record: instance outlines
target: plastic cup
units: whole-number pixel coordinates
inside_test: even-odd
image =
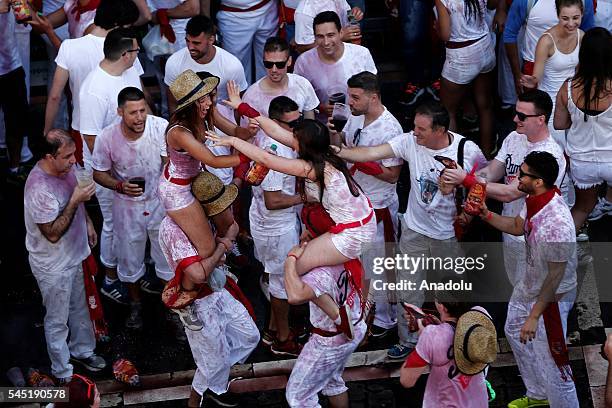
[[[90,185],[90,184],[94,183],[93,174],[93,170],[82,167],[76,167],[75,172],[77,180],[78,185],[81,187],[85,187]]]

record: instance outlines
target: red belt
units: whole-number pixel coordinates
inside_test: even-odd
[[[343,223],[337,224],[333,226],[329,229],[329,232],[333,234],[337,234],[345,230],[346,229],[356,228],[362,226],[366,224],[372,219],[374,215],[374,211],[371,211],[370,214],[360,221],[357,221],[349,223]]]
[[[246,12],[253,11],[257,10],[261,8],[271,1],[272,0],[264,0],[259,3],[253,6],[246,9],[242,9],[224,5],[223,4],[219,7],[221,11],[234,12]]]
[[[344,332],[338,331],[329,331],[315,327],[313,327],[311,331],[314,334],[321,335],[319,336],[326,337],[334,337],[343,333]],[[361,313],[361,314],[358,320],[353,324],[355,325],[359,323],[363,318],[363,307]]]
[[[169,164],[167,164],[164,168],[164,176],[168,182],[179,185],[187,185],[191,184],[192,180],[190,177],[190,179],[186,179],[170,177],[169,170],[168,171]]]
[[[376,213],[377,223],[382,221],[384,230],[384,234],[385,242],[395,242],[395,235],[393,223],[390,211],[388,207],[378,209],[374,209],[375,215]]]

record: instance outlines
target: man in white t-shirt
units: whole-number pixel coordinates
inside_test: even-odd
[[[63,130],[52,130],[44,139],[44,156],[31,171],[25,185],[24,196],[24,214],[26,230],[26,247],[29,253],[29,261],[32,272],[38,283],[45,308],[44,328],[52,374],[63,384],[69,382],[74,369],[70,362],[78,362],[94,372],[106,367],[105,361],[94,354],[96,342],[85,294],[84,277],[82,263],[90,254],[90,248],[96,245],[97,238],[93,225],[86,212],[83,203],[91,198],[95,190],[94,184],[79,186],[73,169],[75,162],[75,146],[69,135]]]
[[[249,213],[250,231],[253,238],[256,258],[264,265],[264,271],[268,276],[271,310],[270,323],[264,332],[263,341],[270,344],[273,354],[297,356],[301,349],[289,328],[289,308],[284,280],[284,263],[289,250],[299,243],[299,235],[297,209],[303,202],[296,190],[296,177],[270,170],[261,184],[252,188],[252,201]],[[301,114],[297,103],[286,96],[275,97],[266,110],[271,118],[286,130],[292,131],[292,127],[301,121]],[[277,145],[276,155],[294,160],[297,156],[293,149],[276,142],[265,134],[257,141],[260,148],[268,148],[273,144]]]
[[[372,257],[385,257],[384,243],[395,243],[397,234],[397,213],[399,205],[396,189],[396,185],[403,161],[397,157],[368,163],[357,163],[350,169],[355,180],[370,200],[375,211],[378,225],[377,237],[371,249],[364,252],[364,266],[368,280],[375,279],[387,281],[387,277],[382,275],[372,275]],[[389,142],[394,137],[403,133],[402,127],[396,119],[381,102],[379,82],[375,74],[365,71],[348,78],[348,103],[351,109],[351,115],[343,130],[345,137],[345,143],[348,147],[365,146],[374,146]],[[390,304],[384,291],[371,291],[376,304],[376,310],[372,335],[376,338],[382,337],[397,324],[395,307]]]
[[[519,182],[518,178],[520,166],[527,154],[533,151],[545,151],[552,154],[557,161],[560,170],[556,183],[557,187],[564,184],[566,161],[562,149],[549,133],[547,124],[552,112],[552,102],[549,95],[545,92],[540,90],[535,90],[519,95],[516,109],[515,122],[518,128],[507,136],[495,158],[487,167],[477,171],[475,175],[487,179],[487,197],[504,202],[502,215],[510,217],[518,216],[525,202],[526,193],[518,189]],[[525,250],[524,237],[503,233],[504,247],[504,262],[510,283],[514,286],[521,280],[525,270]],[[466,179],[466,173],[463,169],[453,170],[448,169],[443,176],[444,182],[451,184],[463,183]],[[503,183],[497,183],[503,177]]]
[[[505,334],[511,347],[526,389],[526,395],[511,402],[508,407],[545,406],[571,408],[579,406],[575,385],[572,375],[566,343],[567,319],[576,297],[577,279],[576,239],[574,222],[569,209],[555,185],[559,175],[557,160],[549,152],[533,151],[526,156],[519,169],[518,188],[527,195],[525,203],[519,215],[512,217],[500,216],[483,208],[481,218],[500,231],[515,235],[524,235],[526,244],[525,273],[514,288],[509,304],[505,327]]]
[[[270,37],[276,35],[278,26],[278,2],[273,0],[221,0],[219,10],[216,16],[221,36],[221,41],[223,48],[238,58],[243,64],[247,82],[251,84],[265,75],[265,70],[262,62],[264,42]],[[254,66],[255,70],[255,77],[251,74]]]
[[[85,167],[91,167],[91,153],[94,148],[95,140],[104,128],[119,120],[119,116],[117,112],[117,96],[122,89],[129,86],[142,89],[140,78],[141,72],[131,68],[136,60],[139,49],[134,33],[130,29],[118,28],[109,32],[104,41],[104,58],[96,68],[88,74],[81,86],[79,95],[80,107],[80,131],[85,142],[83,147]],[[127,294],[124,288],[117,279],[117,258],[113,246],[113,212],[112,208],[113,196],[112,191],[102,186],[96,185],[96,194],[104,220],[101,237],[100,254],[100,259],[106,268],[106,278],[101,290],[102,293],[119,303],[127,304]]]
[[[351,7],[346,0],[302,0],[295,11],[294,19],[295,21],[295,41],[298,52],[302,53],[316,46],[313,28],[313,21],[316,15],[325,11],[334,11],[340,18],[342,29],[342,40],[346,42],[354,42],[361,41],[361,34],[359,25],[356,24],[352,25],[348,18],[350,12],[357,22],[363,19],[363,11],[358,7]]]
[[[338,15],[332,11],[325,11],[316,16],[313,23],[317,47],[300,55],[296,61],[294,73],[303,76],[311,82],[320,101],[318,120],[327,123],[328,117],[332,115],[333,106],[328,103],[329,92],[337,88],[337,93],[346,93],[346,82],[351,76],[360,72],[367,71],[377,74],[377,70],[371,55],[368,49],[358,45],[342,42],[341,35],[341,25]]]
[[[289,51],[289,45],[285,40],[278,37],[271,37],[265,43],[263,60],[266,67],[266,76],[259,80],[248,88],[242,97],[243,101],[247,103],[263,115],[267,116],[269,106],[271,101],[278,96],[286,96],[297,104],[299,112],[303,114],[304,118],[313,119],[315,115],[314,110],[319,106],[319,101],[313,87],[308,80],[298,75],[287,73],[292,61]],[[267,137],[261,129],[256,136],[255,141]],[[242,118],[241,126],[246,127],[248,123],[248,118]]]
[[[433,157],[439,155],[458,161],[459,149],[462,144],[465,169],[471,170],[475,165],[482,169],[487,162],[479,147],[471,141],[462,142],[463,136],[453,132],[448,131],[449,115],[447,111],[440,103],[433,101],[420,105],[416,110],[413,131],[395,137],[387,143],[371,147],[356,147],[349,149],[342,149],[339,153],[340,157],[353,162],[369,162],[389,158],[398,157],[408,161],[412,180],[407,209],[402,220],[401,235],[399,247],[402,253],[412,257],[449,256],[448,251],[453,250],[456,241],[453,223],[457,211],[453,193],[444,194],[439,188],[439,174],[445,167]],[[417,340],[415,333],[410,333],[402,311],[398,309],[398,323],[399,343],[389,349],[388,356],[392,359],[404,359],[414,347]],[[397,276],[398,282],[410,280],[420,282],[424,277],[422,267],[410,270],[398,270]],[[423,300],[423,293],[419,291],[396,292],[398,300],[419,305]]]
[[[161,293],[161,285],[151,276],[146,276],[145,251],[148,239],[150,243],[150,253],[155,265],[157,277],[164,281],[170,280],[173,276],[161,251],[159,244],[159,226],[165,214],[157,193],[157,185],[166,156],[165,131],[169,122],[162,118],[147,114],[147,108],[144,93],[137,88],[127,87],[118,94],[118,111],[121,121],[106,127],[96,139],[92,160],[95,181],[102,186],[114,191],[113,210],[113,246],[118,259],[117,274],[120,281],[127,284],[130,297],[130,313],[125,327],[138,329],[142,327],[141,309],[142,310],[140,289],[150,293]]]
[[[71,133],[77,146],[76,158],[79,163],[83,163],[83,155],[90,153],[83,151],[83,141],[80,132],[80,111],[81,105],[79,97],[81,86],[88,74],[95,69],[104,57],[104,41],[109,31],[123,24],[131,24],[137,15],[136,6],[131,1],[125,2],[117,0],[102,2],[96,12],[91,32],[83,37],[63,41],[60,47],[55,61],[57,65],[49,93],[45,110],[45,121],[43,133],[47,133],[52,127],[58,112],[65,88],[68,82],[72,96],[72,114]],[[142,67],[137,59],[131,69],[142,73]],[[133,20],[129,22],[124,19],[131,14]]]

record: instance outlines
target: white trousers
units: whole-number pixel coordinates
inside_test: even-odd
[[[217,18],[219,29],[222,35],[222,42],[223,48],[238,58],[242,63],[245,71],[245,75],[248,83],[251,84],[266,75],[265,68],[263,64],[263,48],[266,40],[276,34],[278,26],[278,11],[276,1],[271,1],[259,10],[248,12],[238,12],[218,11]],[[256,77],[252,78],[253,54],[255,59],[255,65]]]
[[[115,197],[112,207],[113,219],[118,221],[114,224],[113,237],[113,251],[117,257],[117,271],[119,279],[123,282],[135,283],[144,275],[146,267],[144,263],[147,238],[150,242],[150,249],[151,257],[155,263],[156,273],[159,278],[168,281],[175,275],[170,269],[167,262],[161,250],[159,242],[159,227],[165,213],[158,198],[141,201],[130,201]]]
[[[526,320],[535,302],[517,302],[513,293],[513,297],[509,303],[505,331],[507,339],[511,347],[522,378],[527,390],[526,395],[534,399],[548,399],[552,408],[576,408],[580,406],[578,402],[574,381],[569,376],[567,381],[562,378],[561,373],[554,361],[550,352],[542,316],[539,320],[535,339],[525,344],[520,342],[520,331]],[[576,294],[575,290],[565,294],[558,303],[563,327],[564,339],[567,331],[567,316],[573,305]]]
[[[96,195],[103,218],[103,222],[102,231],[100,237],[100,260],[102,264],[108,268],[117,268],[117,257],[114,251],[113,242],[113,205],[114,195],[113,191],[98,184],[96,184]]]
[[[86,301],[82,264],[74,266],[58,272],[50,272],[37,269],[31,265],[32,272],[37,281],[46,311],[44,319],[44,328],[48,353],[51,363],[51,370],[53,375],[58,378],[70,377],[73,372],[73,367],[69,362],[70,355],[77,358],[87,358],[93,354],[96,344],[95,336]]]
[[[192,385],[193,389],[201,395],[208,389],[219,395],[227,391],[230,369],[233,364],[244,362],[258,344],[260,338],[258,329],[244,306],[225,290],[224,290],[195,301],[196,311],[204,326],[202,330],[198,331],[185,330],[188,340],[197,368]]]
[[[338,344],[328,341],[335,338],[324,338],[315,334],[311,336],[299,355],[289,378],[286,388],[286,398],[290,407],[298,407],[302,408],[319,407],[318,392],[326,396],[335,396],[344,393],[347,389],[342,376],[346,363],[365,335],[366,325],[362,320],[355,328],[355,334],[354,339],[343,344]]]

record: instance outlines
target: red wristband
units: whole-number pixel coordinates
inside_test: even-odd
[[[473,185],[477,182],[476,177],[473,173],[467,173],[465,177],[462,183],[462,184],[465,188],[469,190]]]
[[[248,104],[244,102],[242,102],[238,107],[237,111],[241,116],[245,116],[249,118],[256,118],[262,115]]]
[[[491,220],[492,218],[492,212],[490,211],[488,211],[487,215],[485,217],[486,220]]]
[[[115,187],[115,191],[122,194],[124,193],[123,185],[124,183],[122,182],[118,182]]]

